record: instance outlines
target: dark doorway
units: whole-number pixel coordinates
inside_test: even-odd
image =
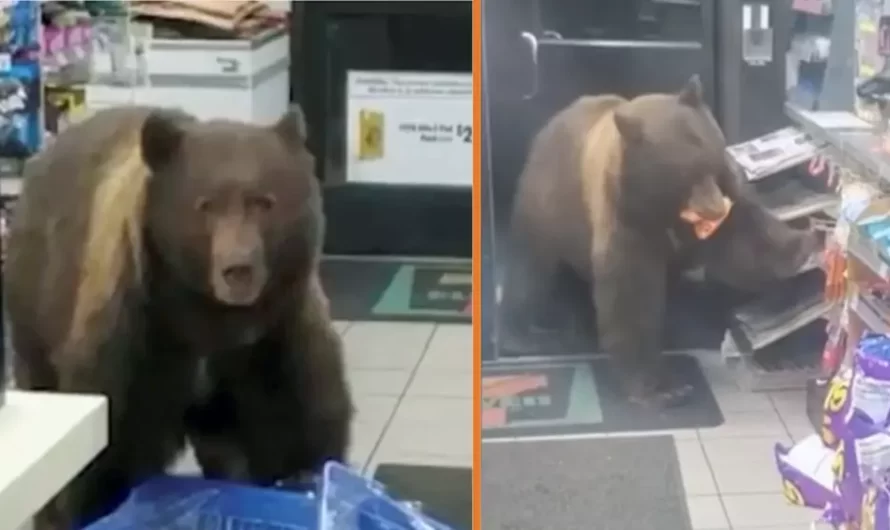
[[[500,312],[497,296],[507,255],[507,225],[517,180],[523,165],[531,138],[553,114],[581,95],[614,94],[630,97],[649,92],[674,92],[694,74],[701,76],[709,105],[714,106],[713,2],[692,0],[663,1],[657,0],[516,0],[509,2],[483,1],[483,186],[486,196],[483,208],[485,227],[483,256],[485,269],[484,304]],[[679,286],[670,307],[681,321],[673,322],[674,336],[668,338],[672,349],[718,348],[724,332],[723,323],[700,318],[702,305],[720,297]],[[542,343],[510,344],[498,323],[486,322],[488,357],[518,355],[587,354],[596,352],[595,340],[562,327],[569,323],[555,322],[555,328],[542,333]],[[554,297],[550,314],[589,312],[589,288],[569,278]],[[553,346],[549,339],[555,337],[560,344]],[[580,327],[589,328],[590,317]]]
[[[294,27],[293,50],[294,99],[303,105],[309,122],[311,146],[318,159],[318,173],[324,184],[326,213],[328,218],[326,253],[342,255],[378,255],[471,257],[472,237],[472,191],[470,186],[424,185],[422,175],[412,179],[412,184],[380,184],[348,181],[345,164],[347,146],[346,129],[346,83],[349,70],[470,73],[472,69],[472,32],[471,1],[431,2],[397,2],[367,1],[363,2],[305,2],[300,4],[301,22]]]

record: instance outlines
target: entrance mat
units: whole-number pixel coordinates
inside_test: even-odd
[[[514,324],[506,317],[500,322],[498,332],[498,352],[501,357],[516,357],[571,356],[600,351],[596,324],[596,312],[591,304],[591,284],[564,272],[558,278],[553,288],[553,295],[530,308],[532,325],[527,329],[513,328]],[[676,352],[702,350],[719,350],[734,308],[747,301],[748,297],[719,285],[698,283],[679,279],[669,282],[666,304],[664,350]],[[495,306],[496,311],[506,311],[504,306]],[[507,292],[508,286],[504,286],[504,300],[508,298]]]
[[[338,320],[366,320],[457,322],[471,322],[471,312],[472,264],[468,261],[449,261],[445,262],[401,260],[395,261],[352,260],[347,258],[327,258],[322,261],[321,278],[325,291],[330,300],[332,317]]]
[[[481,457],[482,528],[523,530],[554,529],[577,529],[692,530],[675,444],[671,436],[599,438],[580,440],[565,440],[483,443]]]
[[[374,478],[386,486],[387,490],[397,498],[419,501],[424,513],[458,530],[472,530],[472,472],[469,468],[409,465],[393,464],[380,464],[375,471]]]
[[[665,410],[655,410],[631,403],[622,395],[611,361],[606,357],[564,362],[498,363],[483,366],[482,385],[482,439],[655,430],[714,427],[723,424],[724,418],[697,360],[689,355],[667,355],[668,368],[695,388],[688,404]]]

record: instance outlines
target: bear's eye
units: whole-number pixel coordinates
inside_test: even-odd
[[[272,209],[275,204],[275,198],[268,194],[264,195],[256,196],[248,198],[247,205],[249,209],[261,212],[266,212]]]
[[[211,205],[211,201],[205,197],[199,197],[195,202],[194,206],[196,211],[203,213],[205,213],[209,211]]]

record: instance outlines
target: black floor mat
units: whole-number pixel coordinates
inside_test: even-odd
[[[483,439],[650,430],[713,427],[723,424],[723,416],[697,360],[688,355],[667,355],[669,369],[694,386],[694,394],[687,405],[663,411],[653,410],[628,402],[622,394],[610,360],[606,357],[566,362],[511,362],[495,363],[483,366],[482,385],[482,432]]]
[[[587,355],[601,351],[598,344],[596,326],[596,314],[591,302],[591,288],[588,283],[568,273],[559,274],[552,297],[535,308],[536,324],[533,330],[517,333],[502,327],[499,333],[498,354],[502,357],[569,355]],[[678,279],[669,283],[665,328],[665,350],[676,352],[696,350],[719,350],[733,308],[748,299],[720,285],[704,284]]]
[[[421,502],[423,512],[437,520],[450,526],[456,530],[470,530],[472,526],[472,472],[470,468],[404,465],[398,464],[380,464],[375,471],[374,478],[386,486],[388,492],[399,498]]]
[[[325,292],[330,300],[333,319],[341,320],[433,321],[438,322],[469,322],[471,318],[472,267],[470,262],[454,261],[439,262],[403,260],[395,261],[352,260],[347,258],[327,258],[322,261],[321,277]]]
[[[576,440],[483,443],[481,461],[482,529],[534,530],[553,529],[568,530],[609,529],[645,530],[691,530],[692,526],[686,500],[676,448],[671,436],[603,438]]]

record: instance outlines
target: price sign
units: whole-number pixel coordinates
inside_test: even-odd
[[[456,73],[349,71],[347,78],[347,121],[348,149],[346,155],[347,181],[354,182],[424,185],[472,186],[472,145],[474,137],[472,122],[472,75]]]

